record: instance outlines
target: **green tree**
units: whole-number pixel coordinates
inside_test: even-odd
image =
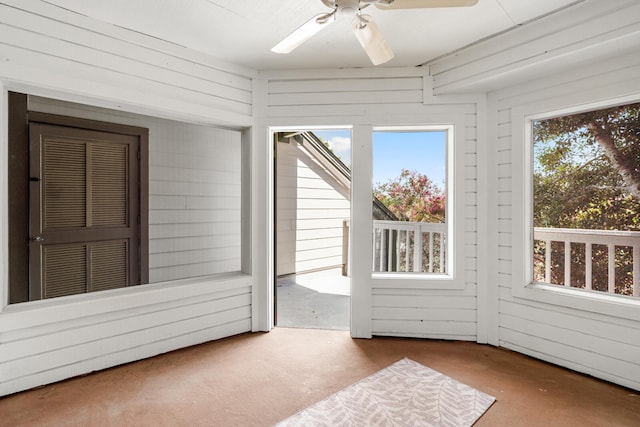
[[[402,221],[445,223],[445,196],[442,190],[425,175],[414,171],[403,169],[398,177],[383,183],[376,184],[374,191],[375,197],[379,200]]]
[[[392,211],[400,221],[439,223],[445,223],[445,196],[442,190],[425,175],[413,170],[402,169],[399,176],[384,183],[377,183],[374,189],[374,196]],[[444,235],[435,232],[432,241],[423,238],[422,245],[422,268],[418,271],[429,271],[430,262],[434,269],[444,267],[445,259],[440,257],[440,250],[444,242]],[[407,231],[406,242],[396,234],[394,239],[400,239],[399,253],[395,252],[395,243],[391,244],[389,255],[394,260],[398,257],[405,260],[407,252],[413,253],[415,242],[415,236]],[[401,264],[400,271],[413,271],[413,256],[409,256],[406,266]],[[430,252],[429,247],[430,243],[434,246]],[[428,258],[433,255],[433,260]]]
[[[534,122],[534,225],[544,227],[554,227],[600,229],[640,230],[640,103],[637,103]]]

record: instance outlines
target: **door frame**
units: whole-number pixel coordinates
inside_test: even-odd
[[[270,180],[271,186],[270,191],[271,199],[269,205],[272,217],[271,239],[272,243],[271,248],[271,256],[269,260],[271,264],[271,279],[272,287],[267,293],[268,299],[267,304],[272,310],[271,323],[271,327],[277,326],[277,282],[278,278],[277,263],[277,209],[278,205],[277,182],[277,140],[274,135],[279,132],[295,132],[325,130],[349,130],[351,134],[351,145],[352,165],[353,163],[353,139],[354,127],[350,125],[320,125],[312,126],[306,125],[304,126],[268,126],[269,156],[271,165],[270,176]],[[353,336],[353,313],[354,309],[353,292],[353,277],[350,273],[351,290],[350,295],[350,328]],[[352,224],[353,220],[353,184],[350,187],[350,208],[349,219]],[[351,245],[349,245],[347,259],[351,260]],[[349,240],[352,241],[352,227],[349,227]]]

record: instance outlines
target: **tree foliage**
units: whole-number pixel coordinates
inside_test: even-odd
[[[553,227],[599,229],[640,230],[640,103],[549,119],[534,123],[534,225],[542,227]]]
[[[640,103],[637,103],[534,122],[534,225],[538,227],[640,231]],[[585,244],[570,244],[571,278],[564,277],[565,248],[563,242],[552,242],[551,248],[546,248],[544,242],[536,241],[534,247],[534,270],[537,280],[543,280],[545,268],[545,252],[551,249],[551,283],[562,284],[578,287],[585,287]],[[616,293],[630,295],[632,291],[632,270],[633,264],[631,248],[615,245]],[[608,250],[606,245],[592,245],[592,289],[607,291],[608,273]]]
[[[414,171],[403,169],[398,177],[384,183],[377,183],[374,189],[374,195],[402,221],[441,223],[445,221],[445,196],[442,190],[425,175]]]

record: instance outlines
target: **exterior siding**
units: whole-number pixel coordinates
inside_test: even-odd
[[[7,306],[7,284],[3,283],[0,317],[0,396],[206,341],[249,331],[254,328],[253,307],[255,281],[252,276],[241,273],[241,254],[248,255],[241,232],[241,208],[247,200],[241,195],[241,155],[249,152],[242,146],[240,129],[252,125],[254,71],[234,66],[168,43],[79,15],[42,1],[6,1],[0,4],[0,81],[3,89],[30,93],[30,107],[35,110],[150,128],[150,285]],[[2,99],[1,114],[6,117],[6,96]],[[5,155],[0,156],[5,174],[8,160]],[[45,98],[55,98],[70,102],[48,102]],[[6,189],[1,194],[6,209]],[[148,117],[167,117],[181,122]],[[1,215],[6,228],[6,210]],[[2,277],[8,277],[3,266]]]
[[[350,215],[350,189],[343,184],[325,167],[315,160],[312,153],[295,141],[287,143],[278,143],[277,148],[277,237],[277,274],[282,275],[326,268],[339,267],[342,263],[342,250],[343,220],[348,219]]]
[[[210,128],[201,126],[172,124],[168,129],[159,129],[158,134],[150,133],[150,207],[149,211],[150,263],[150,279],[151,283],[241,270],[241,133],[237,131]]]

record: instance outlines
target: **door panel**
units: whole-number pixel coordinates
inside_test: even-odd
[[[86,144],[80,141],[58,141],[49,139],[44,141],[41,147],[43,159],[42,170],[43,174],[41,178],[44,186],[44,194],[42,212],[44,222],[43,226],[44,230],[65,229],[76,227],[85,227],[86,220]]]
[[[91,265],[90,269],[91,273],[89,287],[89,291],[95,291],[111,289],[127,286],[128,270],[129,242],[126,238],[121,240],[99,242],[89,245],[90,254],[89,258]]]
[[[103,144],[90,144],[91,180],[89,188],[91,192],[91,210],[88,216],[91,226],[104,226],[127,225],[128,192],[127,180],[128,182],[127,161],[129,154],[127,145]]]
[[[139,171],[138,161],[139,139],[134,136],[31,123],[30,128],[30,300],[47,298],[129,286],[139,283]]]
[[[84,293],[86,288],[87,270],[86,244],[82,243],[59,245],[42,245],[43,282],[47,285],[42,288],[42,298],[49,298]]]

